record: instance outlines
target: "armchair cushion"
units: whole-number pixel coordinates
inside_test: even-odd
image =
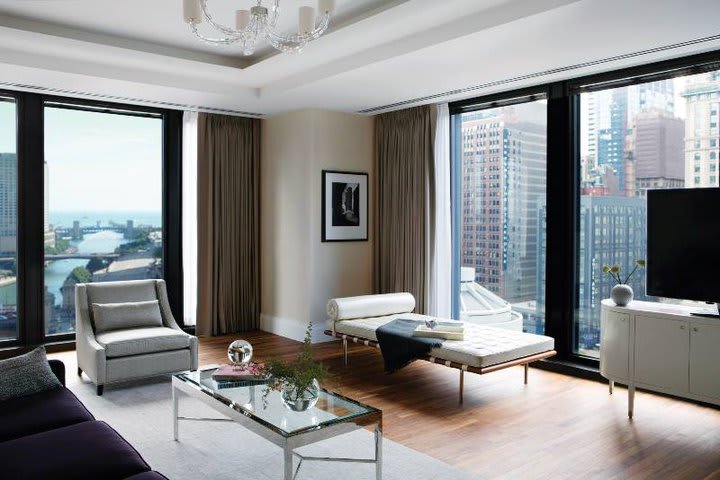
[[[181,331],[165,327],[151,327],[149,328],[137,328],[104,332],[96,335],[97,342],[104,347],[107,358],[121,357],[182,349],[190,347],[191,336]]]
[[[63,387],[60,380],[56,377],[47,361],[45,348],[41,346],[23,355],[0,361],[0,401],[34,394]]]
[[[144,327],[162,327],[163,322],[158,300],[118,303],[92,304],[95,332],[97,334],[110,331]]]

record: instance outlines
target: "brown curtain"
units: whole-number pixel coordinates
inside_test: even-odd
[[[410,292],[416,297],[416,313],[426,313],[428,308],[431,248],[431,211],[430,206],[433,177],[433,116],[429,105],[376,116],[375,128],[376,156],[375,248],[374,263],[375,289],[377,293]]]
[[[260,304],[260,225],[259,220],[260,204],[260,120],[202,113],[198,117],[198,292],[197,327],[199,335],[219,335],[257,328],[259,324]]]

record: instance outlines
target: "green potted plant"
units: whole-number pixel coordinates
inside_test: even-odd
[[[285,362],[278,358],[272,358],[265,364],[264,371],[271,379],[264,393],[264,399],[267,403],[267,397],[272,390],[279,391],[284,405],[292,411],[305,411],[317,403],[319,391],[319,382],[325,379],[328,375],[327,369],[321,364],[313,359],[311,338],[312,326],[312,321],[306,329],[303,345],[294,360],[290,362]]]
[[[611,298],[617,306],[626,306],[634,299],[634,293],[631,287],[627,284],[630,279],[637,270],[645,267],[645,260],[640,259],[635,261],[634,267],[623,281],[622,274],[622,268],[618,265],[604,265],[602,271],[612,277],[616,284],[611,291]]]

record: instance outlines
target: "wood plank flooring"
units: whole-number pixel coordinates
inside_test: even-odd
[[[619,386],[610,397],[607,385],[531,368],[528,385],[523,385],[523,367],[515,367],[481,376],[465,374],[465,404],[458,405],[458,371],[419,361],[392,375],[383,374],[381,356],[375,349],[353,345],[350,350],[350,366],[343,367],[340,343],[336,341],[314,345],[316,357],[329,367],[332,376],[323,386],[383,410],[385,437],[486,479],[720,479],[720,409],[713,408],[642,392],[637,393],[634,421],[626,419],[627,391]],[[200,340],[200,364],[227,363],[226,347],[233,339],[244,338],[253,343],[256,361],[275,356],[292,359],[300,343],[260,331]],[[66,361],[69,376],[76,370],[74,351],[49,355]],[[107,388],[132,388],[127,385]]]

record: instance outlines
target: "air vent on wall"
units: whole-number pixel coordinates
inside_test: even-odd
[[[450,97],[472,93],[476,95],[478,91],[494,87],[498,87],[528,80],[540,78],[581,69],[615,62],[628,59],[640,57],[651,54],[714,41],[720,40],[720,34],[668,45],[639,51],[581,63],[532,73],[494,81],[463,88],[416,98],[390,104],[360,110],[356,113],[374,114],[410,106],[429,103]]]

